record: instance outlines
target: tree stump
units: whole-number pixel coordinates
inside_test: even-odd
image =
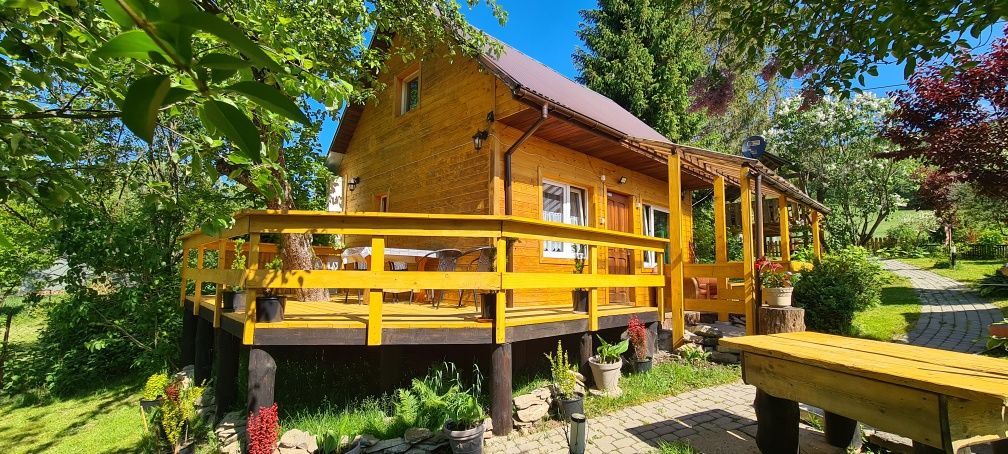
[[[760,307],[759,312],[759,334],[773,334],[805,331],[804,314],[804,309],[792,307]]]

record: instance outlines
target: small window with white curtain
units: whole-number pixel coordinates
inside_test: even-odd
[[[547,221],[582,226],[586,225],[586,190],[559,182],[544,181],[542,185],[542,207],[543,219]],[[558,258],[576,258],[575,244],[554,241],[543,241],[543,256]]]
[[[669,238],[669,210],[645,204],[642,211],[642,230],[644,235],[662,238]],[[655,251],[645,251],[643,256],[645,268],[653,268],[657,266],[657,259]],[[669,262],[668,247],[666,246],[663,263],[668,264]]]

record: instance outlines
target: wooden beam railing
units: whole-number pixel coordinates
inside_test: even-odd
[[[668,280],[661,269],[651,274],[621,275],[599,274],[599,246],[654,252],[660,258],[670,240],[587,227],[567,225],[509,216],[492,216],[383,213],[354,213],[251,211],[236,214],[233,228],[215,237],[196,232],[183,237],[184,257],[192,250],[202,251],[206,249],[234,250],[231,240],[248,234],[246,270],[224,269],[221,262],[213,269],[204,269],[201,251],[196,268],[190,268],[189,260],[182,260],[182,299],[186,297],[187,280],[197,281],[196,297],[200,296],[203,281],[219,286],[240,287],[246,291],[246,305],[244,343],[253,343],[255,328],[255,292],[268,289],[325,288],[360,289],[368,294],[367,344],[372,345],[382,344],[382,289],[406,288],[415,289],[477,289],[498,293],[493,338],[496,343],[506,343],[506,307],[503,291],[521,289],[563,289],[584,288],[590,291],[588,321],[590,330],[598,330],[598,288],[655,287],[663,290],[662,295],[668,294]],[[275,246],[260,242],[261,235],[291,233],[334,234],[370,237],[371,263],[384,264],[386,242],[398,237],[484,238],[497,248],[495,272],[386,271],[379,265],[370,270],[260,270],[260,252],[276,252]],[[586,274],[563,272],[506,272],[506,245],[508,239],[551,241],[587,245]],[[214,319],[219,320],[220,302],[214,304]],[[337,251],[315,249],[317,253],[333,253]],[[199,297],[195,309],[198,314]]]

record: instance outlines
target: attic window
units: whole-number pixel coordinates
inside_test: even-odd
[[[401,97],[400,102],[402,115],[417,108],[420,101],[420,74],[418,70],[401,79]]]

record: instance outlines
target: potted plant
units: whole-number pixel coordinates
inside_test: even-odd
[[[629,321],[627,330],[629,343],[633,346],[633,371],[639,373],[650,371],[652,364],[652,359],[649,355],[649,334],[645,326],[637,316],[633,315]]]
[[[269,288],[264,291],[262,295],[257,295],[255,300],[256,308],[256,322],[278,322],[283,321],[286,300],[286,296],[278,295],[274,289]],[[266,269],[279,272],[283,269],[283,263],[281,257],[277,257],[265,265]]]
[[[1000,322],[995,322],[989,325],[989,335],[993,337],[1008,338],[1008,321],[998,321]]]
[[[762,288],[762,301],[769,306],[774,307],[784,307],[791,306],[793,288],[792,283],[792,274],[786,271],[782,265],[768,260],[765,256],[760,258],[754,263],[755,268],[760,274],[760,284]]]
[[[169,380],[165,373],[159,373],[150,376],[147,380],[145,384],[140,402],[140,406],[143,413],[145,415],[155,408],[159,406],[164,396],[164,392]]]
[[[591,368],[596,387],[603,392],[610,392],[618,389],[618,382],[621,375],[620,371],[622,366],[622,362],[621,355],[628,350],[628,340],[625,339],[616,344],[608,344],[601,336],[597,336],[600,344],[596,351],[596,355],[589,358],[589,364]]]
[[[453,454],[482,454],[483,438],[485,430],[484,420],[485,414],[477,398],[478,392],[463,389],[456,385],[443,396],[447,406],[448,419],[444,425],[444,433]]]
[[[174,454],[187,454],[195,452],[195,434],[193,430],[199,417],[196,412],[196,403],[200,400],[205,389],[204,387],[191,385],[191,381],[179,379],[172,379],[165,388],[161,405],[158,410],[160,414],[160,427],[164,438]]]
[[[579,413],[584,414],[584,394],[576,392],[577,382],[577,377],[574,367],[568,362],[566,353],[562,348],[561,342],[558,340],[555,354],[546,354],[550,364],[553,388],[557,404],[557,411],[559,419],[569,422],[572,414]]]
[[[587,313],[588,309],[589,291],[583,288],[577,288],[572,291],[573,307],[573,312],[578,313]],[[584,245],[574,245],[575,254],[574,265],[574,274],[583,274],[585,264],[584,249]]]
[[[359,440],[352,440],[348,437],[342,437],[331,430],[327,430],[323,435],[316,436],[316,440],[318,448],[317,453],[322,454],[359,454],[361,450]],[[344,440],[350,440],[348,443]]]
[[[236,286],[222,292],[222,310],[225,312],[233,312],[237,310],[243,310],[245,302],[244,300],[245,296],[240,286]],[[246,266],[246,256],[243,252],[244,239],[238,237],[234,242],[235,257],[231,264],[231,270],[244,270]]]

